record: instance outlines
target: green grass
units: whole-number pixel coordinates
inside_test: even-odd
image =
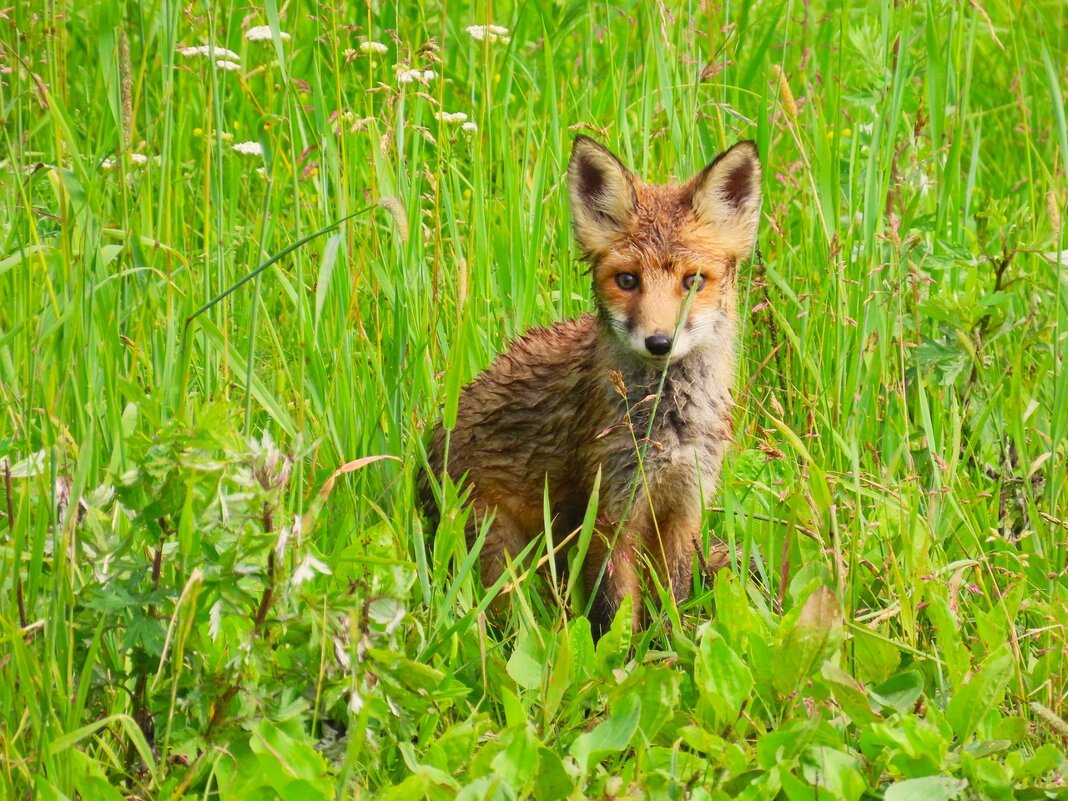
[[[1054,797],[1065,792],[1068,678],[1068,270],[1065,260],[1068,11],[1060,1],[884,4],[567,2],[317,5],[31,0],[3,10],[0,32],[0,798],[347,798],[993,799]],[[442,412],[450,420],[460,387],[524,328],[588,310],[589,286],[571,243],[563,175],[573,131],[593,134],[650,180],[689,176],[739,137],[756,139],[767,173],[759,255],[743,271],[736,441],[707,528],[755,559],[761,581],[728,571],[681,608],[681,625],[614,630],[594,648],[587,624],[542,576],[526,576],[494,616],[462,539],[464,512],[452,488],[439,532],[428,531],[413,501],[425,431]],[[224,298],[222,293],[275,253],[357,211]],[[210,42],[238,53],[236,72],[176,49]],[[509,27],[511,43],[473,41],[465,27],[490,22]],[[395,63],[436,73],[426,86],[397,84]],[[249,43],[242,27],[262,23],[292,39]],[[436,111],[465,112],[478,131],[435,119]],[[263,143],[264,158],[232,150],[242,140]],[[374,58],[358,49],[363,36],[389,47]]]

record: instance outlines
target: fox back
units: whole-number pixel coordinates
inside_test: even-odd
[[[738,264],[753,248],[759,219],[761,172],[755,145],[746,141],[732,147],[685,184],[653,185],[636,178],[613,154],[584,135],[575,139],[568,172],[572,222],[578,246],[591,271],[596,313],[527,332],[461,392],[455,429],[435,428],[428,453],[431,472],[469,482],[472,511],[467,532],[469,545],[488,515],[493,519],[480,556],[482,578],[488,587],[543,529],[545,487],[553,514],[554,543],[580,527],[599,474],[600,490],[595,534],[585,561],[584,578],[593,603],[589,613],[595,636],[606,630],[624,596],[631,596],[635,626],[643,623],[643,591],[652,572],[677,600],[689,595],[703,512],[717,485],[724,451],[730,440],[737,327],[736,278]],[[726,564],[722,551],[700,556],[710,569]],[[423,505],[434,511],[429,479],[423,478]]]

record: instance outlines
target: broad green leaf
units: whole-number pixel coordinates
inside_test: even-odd
[[[943,596],[943,591],[931,590],[928,594],[927,616],[935,626],[936,637],[940,656],[946,664],[951,686],[955,688],[959,687],[971,664],[971,657],[961,638],[959,621],[949,608],[949,603]]]
[[[502,737],[502,750],[492,759],[492,766],[496,774],[505,780],[513,788],[518,791],[524,788],[537,772],[538,764],[539,745],[528,725],[508,730]]]
[[[900,663],[901,652],[896,645],[878,634],[861,627],[852,627],[852,650],[855,660],[856,679],[866,683],[877,684],[884,681],[896,671]]]
[[[812,786],[824,789],[836,801],[858,801],[867,787],[857,759],[842,751],[824,746],[815,746],[810,748],[802,760],[802,776]]]
[[[827,682],[835,699],[854,724],[860,725],[880,719],[880,715],[873,710],[867,688],[840,668],[830,662],[825,662],[820,673]]]
[[[793,692],[811,675],[820,669],[824,661],[836,653],[844,638],[843,620],[838,599],[828,587],[818,586],[806,600],[799,615],[781,636],[775,651],[776,671],[772,674],[774,687],[784,696]]]
[[[944,776],[929,776],[927,777],[896,782],[888,787],[884,797],[884,801],[952,801],[960,796],[968,784],[965,780]]]
[[[1006,688],[1013,675],[1013,655],[1007,643],[991,655],[981,670],[955,692],[946,711],[947,718],[960,743],[964,743],[973,735],[982,719],[1001,702]]]
[[[639,723],[639,731],[647,742],[653,739],[676,710],[679,700],[680,686],[684,678],[680,672],[662,665],[650,664],[638,668],[624,686],[622,692],[636,693],[641,703],[641,717]]]
[[[588,679],[593,673],[595,650],[589,620],[584,616],[580,616],[571,620],[567,628],[567,633],[572,664],[572,681],[577,683]]]
[[[1064,770],[1066,759],[1065,753],[1055,745],[1051,743],[1047,743],[1036,748],[1031,758],[1024,762],[1019,772],[1022,777],[1039,777],[1056,769]]]
[[[587,773],[597,764],[607,756],[621,751],[629,746],[634,735],[637,730],[641,712],[641,704],[637,695],[626,695],[608,718],[599,724],[591,731],[579,736],[571,746],[570,752],[583,772]]]
[[[630,647],[632,622],[632,599],[631,595],[625,595],[622,600],[608,632],[603,635],[595,646],[594,663],[594,674],[602,677],[610,674],[613,669],[622,665],[625,660]]]
[[[901,672],[893,676],[878,686],[870,690],[870,694],[873,700],[885,709],[901,712],[906,712],[912,708],[923,693],[924,685],[923,676],[918,671],[909,669]]]
[[[507,663],[507,672],[522,689],[534,690],[541,689],[545,667],[545,657],[544,650],[534,633],[525,630],[520,636],[517,645]]]
[[[272,722],[263,719],[255,724],[249,742],[250,750],[261,757],[260,763],[275,761],[278,766],[278,775],[284,782],[272,784],[275,789],[289,788],[289,793],[295,793],[294,783],[299,783],[301,794],[286,797],[304,799],[308,801],[329,800],[332,796],[328,764],[308,739],[294,737]]]
[[[430,743],[424,761],[444,771],[453,772],[462,764],[470,759],[475,748],[479,731],[469,718],[453,725],[447,729]]]
[[[886,759],[900,775],[911,778],[933,774],[941,770],[944,766],[949,744],[939,729],[924,719],[908,715],[895,717],[892,721],[872,723],[862,730],[859,740],[860,749],[871,760]]]
[[[566,797],[574,788],[574,783],[564,766],[560,758],[554,751],[541,746],[538,750],[538,774],[536,778],[533,793],[537,801],[557,801]]]
[[[430,785],[428,778],[424,775],[416,773],[408,776],[397,784],[387,788],[376,796],[376,801],[410,801],[414,799],[419,799],[424,797]]]
[[[961,772],[967,778],[970,788],[976,792],[983,801],[1012,801],[1015,797],[1013,791],[1013,778],[1011,773],[1004,764],[991,758],[976,758],[973,754],[966,752],[962,754],[961,767]]]
[[[709,704],[715,713],[717,725],[721,728],[733,724],[737,719],[754,686],[752,674],[746,664],[714,630],[708,627],[701,639],[694,671],[694,681],[702,698]]]

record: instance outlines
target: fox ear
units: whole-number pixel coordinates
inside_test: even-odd
[[[575,138],[568,168],[568,179],[572,221],[577,242],[587,258],[596,258],[609,249],[630,226],[636,205],[636,199],[633,176],[613,154],[589,137],[580,135]]]
[[[735,256],[744,257],[750,253],[755,243],[761,203],[761,185],[762,171],[757,149],[753,141],[741,141],[720,155],[693,180],[692,208],[701,221],[716,227],[726,241],[728,250]]]

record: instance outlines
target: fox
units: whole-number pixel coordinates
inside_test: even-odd
[[[566,176],[574,239],[592,278],[593,313],[527,331],[460,392],[454,429],[435,426],[426,453],[430,472],[467,484],[471,509],[465,532],[470,548],[485,520],[490,522],[479,558],[481,579],[488,588],[544,529],[546,490],[554,529],[570,533],[580,528],[600,475],[595,527],[581,570],[589,600],[587,616],[595,640],[608,630],[625,598],[630,596],[633,630],[644,627],[644,593],[654,576],[678,603],[690,595],[703,515],[717,488],[724,455],[732,440],[737,338],[737,279],[739,264],[755,247],[760,216],[762,168],[754,142],[738,141],[685,183],[646,184],[605,147],[583,134],[574,138]],[[716,547],[699,562],[710,573],[730,563],[725,547]],[[421,487],[423,506],[433,518],[435,500],[428,479]]]

